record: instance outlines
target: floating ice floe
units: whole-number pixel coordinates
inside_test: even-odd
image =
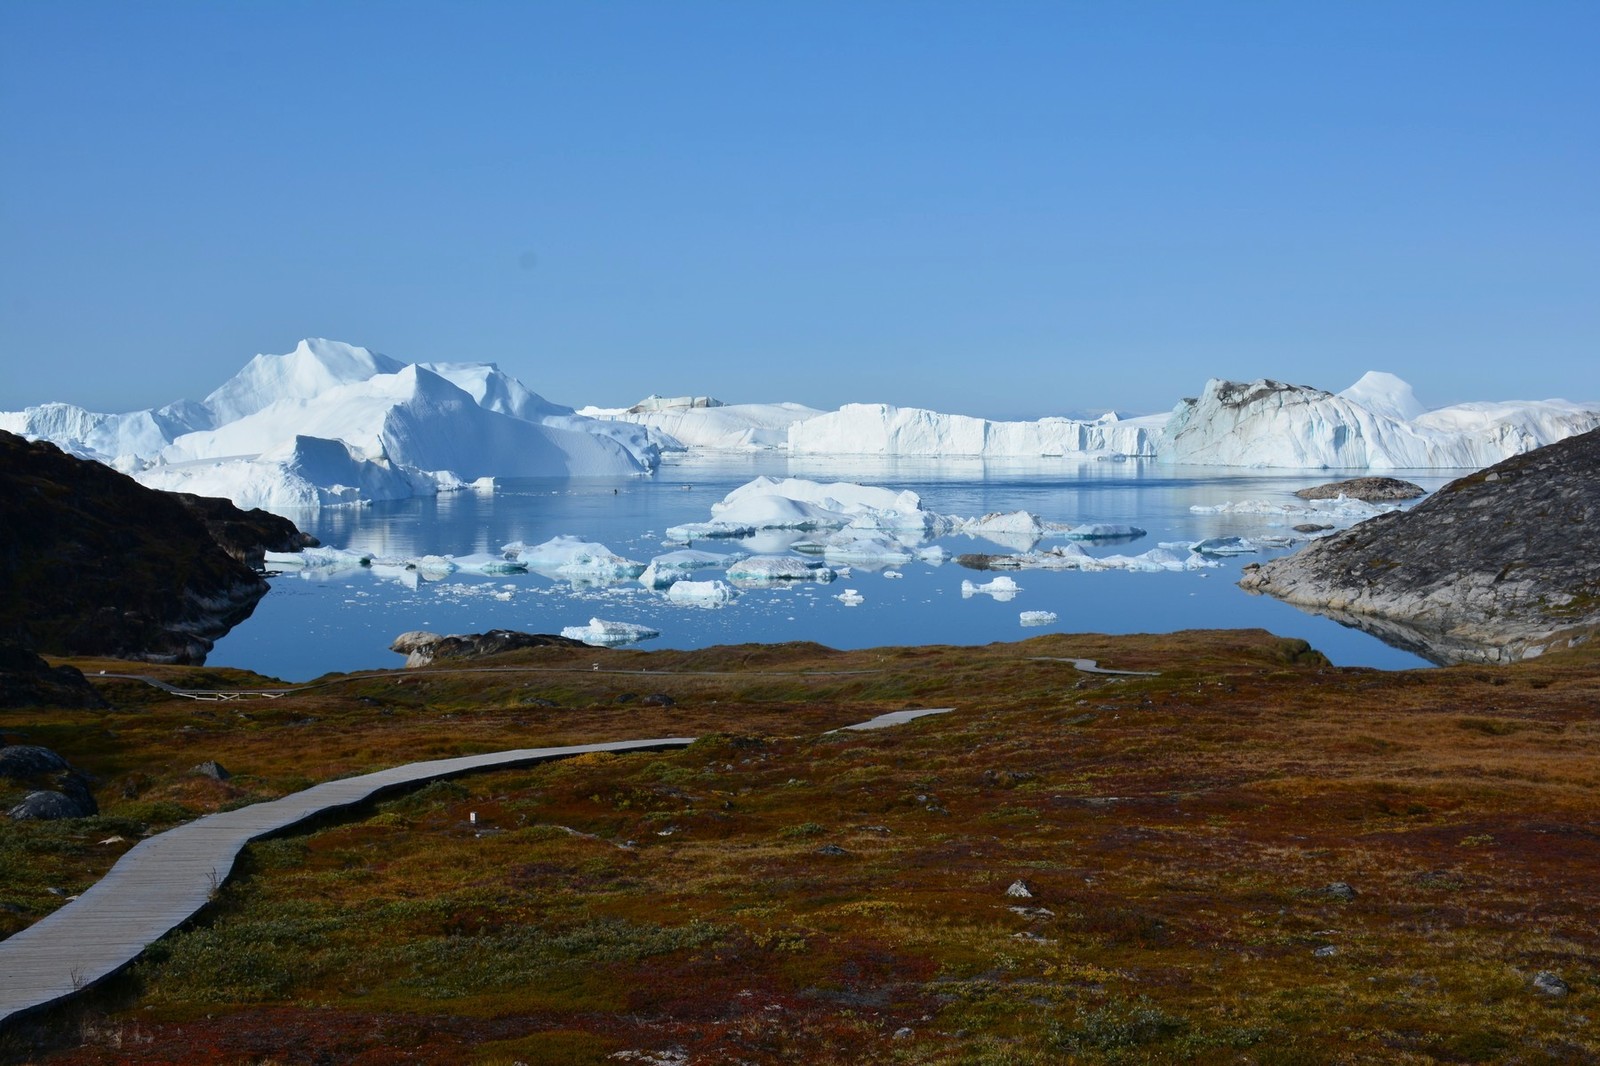
[[[645,625],[592,618],[587,626],[564,627],[561,632],[562,637],[579,640],[592,646],[611,646],[638,642],[660,636],[660,631]]]
[[[1142,528],[1126,524],[1108,523],[1085,523],[1073,525],[1060,525],[1053,523],[1046,523],[1046,529],[1049,535],[1063,537],[1073,540],[1095,541],[1100,540],[1131,540],[1145,536],[1147,531]]]
[[[477,573],[492,574],[523,573],[528,570],[527,564],[513,558],[509,558],[503,553],[476,553],[453,557],[453,561],[458,569]]]
[[[895,570],[884,570],[881,576],[887,579],[903,579],[904,575],[902,572]]]
[[[1022,611],[1019,616],[1020,624],[1025,627],[1030,627],[1048,625],[1057,621],[1057,614],[1049,611]]]
[[[504,545],[501,551],[529,569],[558,576],[616,580],[638,578],[644,571],[647,565],[617,555],[604,545],[585,541],[573,536],[559,536],[531,548],[520,541]]]
[[[647,588],[660,589],[666,588],[699,570],[724,568],[732,562],[744,557],[743,554],[721,554],[689,549],[684,549],[667,553],[654,557],[639,577],[639,582]]]
[[[1250,539],[1238,536],[1222,536],[1204,539],[1187,545],[1189,550],[1207,555],[1235,555],[1257,553],[1260,549],[1258,544]]]
[[[728,579],[738,584],[768,584],[784,582],[811,581],[822,583],[830,582],[836,578],[835,570],[791,556],[757,555],[729,565],[727,572]]]
[[[857,606],[864,602],[864,598],[856,589],[850,588],[846,588],[834,597],[846,606]]]
[[[1158,571],[1182,571],[1221,566],[1219,560],[1186,550],[1183,556],[1166,547],[1159,547],[1138,555],[1091,556],[1074,542],[1044,550],[983,558],[983,566],[988,569],[1008,569],[1075,570],[1088,572],[1114,570],[1153,572]]]
[[[1191,505],[1190,512],[1200,514],[1244,515],[1304,522],[1314,520],[1344,525],[1350,525],[1381,514],[1402,509],[1402,504],[1390,502],[1372,503],[1341,496],[1333,499],[1289,502],[1260,499],[1230,501],[1215,505]]]
[[[666,599],[673,604],[701,606],[720,606],[732,602],[739,594],[738,590],[721,580],[696,581],[692,580],[677,580],[666,589]]]
[[[991,596],[998,601],[1010,601],[1022,590],[1012,578],[1001,575],[984,584],[976,584],[968,580],[963,580],[961,587],[962,598],[969,598],[977,593]]]
[[[264,564],[271,569],[313,569],[330,571],[352,569],[369,566],[374,558],[373,553],[329,547],[309,547],[296,552],[282,552],[268,551],[264,553]]]

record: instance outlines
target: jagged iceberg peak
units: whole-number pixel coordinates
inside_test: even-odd
[[[282,400],[310,400],[335,387],[366,381],[376,376],[397,373],[405,364],[366,348],[321,338],[308,338],[300,341],[293,351],[282,355],[258,354],[230,379],[207,396],[202,404],[212,412],[215,425],[223,425],[256,413]]]
[[[1169,418],[1158,451],[1164,461],[1183,464],[1310,469],[1325,468],[1371,469],[1478,468],[1600,426],[1600,411],[1560,401],[1457,405],[1404,418],[1391,411],[1403,408],[1410,387],[1389,375],[1380,375],[1365,390],[1378,410],[1348,395],[1266,379],[1245,383],[1211,379],[1199,397],[1180,401]]]
[[[419,365],[449,381],[473,397],[480,407],[529,421],[539,421],[552,417],[566,417],[574,414],[574,408],[554,403],[529,389],[517,379],[505,373],[494,363],[428,362]]]
[[[1369,371],[1353,385],[1337,394],[1342,398],[1355,402],[1375,413],[1402,421],[1409,421],[1423,415],[1427,410],[1416,397],[1411,385],[1395,375],[1379,371]]]

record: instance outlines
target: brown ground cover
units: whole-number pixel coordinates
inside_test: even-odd
[[[395,763],[502,748],[657,735],[701,735],[684,751],[596,756],[433,784],[314,830],[254,845],[202,921],[163,940],[123,978],[4,1037],[8,1060],[65,1063],[510,1063],[1600,1062],[1600,719],[1600,663],[1587,648],[1517,666],[1396,672],[1333,668],[1303,644],[1255,632],[1195,632],[1153,636],[1052,635],[1014,644],[835,651],[808,645],[653,652],[532,649],[465,671],[401,672],[335,682],[278,700],[195,704],[134,682],[97,681],[113,711],[6,712],[6,735],[53,747],[100,778],[101,819],[0,829],[0,933],[23,927],[93,881],[146,828]],[[956,710],[879,733],[823,732],[891,709],[951,706]],[[236,671],[150,667],[174,685],[229,688],[263,683]],[[1065,656],[1158,677],[1080,674]],[[235,772],[225,784],[187,772],[209,758]],[[1570,991],[1553,997],[1533,986],[1539,972],[1558,973]],[[89,674],[127,664],[77,662]]]

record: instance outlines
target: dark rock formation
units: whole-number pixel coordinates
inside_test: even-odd
[[[71,767],[65,759],[50,749],[32,745],[0,746],[0,794],[8,797],[7,815],[14,820],[73,818],[91,816],[99,812],[89,788],[89,779]],[[26,795],[16,802],[14,793],[26,790]]]
[[[223,529],[233,550],[246,557],[268,545],[292,543],[279,519],[268,521],[239,511],[226,501],[190,500],[147,488],[101,464],[70,457],[51,444],[0,432],[0,632],[21,632],[39,652],[58,655],[109,656],[163,662],[201,663],[215,640],[249,616],[268,587],[263,577],[219,545],[207,526]]]
[[[236,559],[255,569],[263,568],[265,551],[292,552],[320,545],[316,537],[301,532],[290,520],[258,508],[244,511],[226,499],[183,493],[168,493],[203,523],[215,542]]]
[[[0,708],[16,707],[104,708],[107,704],[80,671],[71,666],[52,667],[21,641],[0,641]]]
[[[1381,515],[1307,546],[1297,554],[1247,569],[1240,584],[1249,591],[1269,594],[1362,629],[1437,662],[1519,660],[1585,639],[1600,626],[1600,436],[1597,430],[1512,458],[1447,485],[1409,511]]]
[[[1389,477],[1360,477],[1299,490],[1294,493],[1297,497],[1308,500],[1336,499],[1341,496],[1366,502],[1387,502],[1414,499],[1424,495],[1426,490],[1411,482]]]
[[[401,634],[391,643],[391,650],[407,656],[406,667],[426,666],[441,660],[468,660],[526,648],[550,646],[583,648],[588,646],[579,641],[557,635],[529,633],[497,629],[481,634],[453,635],[446,636],[425,631],[413,631]]]

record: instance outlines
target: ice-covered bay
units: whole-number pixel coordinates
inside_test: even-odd
[[[838,647],[920,643],[979,643],[1017,638],[1019,612],[1053,612],[1051,631],[1158,632],[1187,628],[1256,626],[1307,639],[1336,662],[1391,667],[1422,664],[1366,635],[1233,587],[1241,566],[1278,555],[1298,522],[1293,490],[1335,479],[1339,472],[1179,469],[1157,462],[829,460],[764,453],[747,456],[670,460],[653,479],[504,480],[494,493],[457,493],[321,511],[305,521],[329,550],[313,566],[286,567],[252,618],[217,645],[211,663],[247,667],[287,679],[401,664],[387,644],[402,631],[477,632],[500,627],[552,633],[600,618],[660,630],[650,647],[697,647],[731,642],[810,640]],[[1031,569],[1014,575],[1020,591],[1011,599],[962,595],[962,583],[985,584],[998,575],[961,567],[955,557],[1027,550],[1013,541],[1024,522],[900,522],[915,529],[765,529],[746,537],[670,544],[667,529],[709,519],[727,497],[762,475],[882,488],[908,514],[911,492],[924,512],[938,516],[1035,515],[1044,531],[1038,552],[1068,544],[1107,561],[1157,551],[1183,555],[1187,546],[1214,538],[1243,537],[1259,548],[1251,554],[1214,557],[1215,567],[1151,572],[1138,569]],[[660,561],[647,580],[630,565],[607,576],[496,568],[508,545],[543,546],[593,544],[635,565]],[[733,580],[726,566],[741,557],[781,556],[840,572],[835,582]],[[675,562],[682,580],[724,583],[706,594],[670,600],[657,578]],[[1057,530],[1088,525],[1144,530],[1144,536],[1065,541]],[[819,555],[814,545],[843,533],[854,549]],[[906,547],[876,560],[862,547],[876,538]],[[1447,479],[1435,474],[1406,475],[1431,490]],[[839,600],[842,587],[857,590],[859,603]],[[1242,500],[1283,506],[1223,507]]]

